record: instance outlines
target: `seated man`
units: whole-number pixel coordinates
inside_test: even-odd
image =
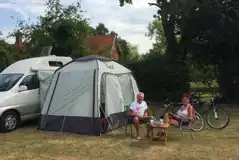
[[[147,104],[144,100],[144,93],[140,92],[137,95],[137,101],[132,103],[130,106],[130,109],[128,113],[128,116],[132,116],[133,125],[135,126],[137,136],[136,137],[137,141],[138,140],[142,139],[139,134],[140,121],[149,121],[149,119],[153,118],[149,116],[148,115],[148,111],[147,113],[148,108]],[[149,129],[147,132],[149,133]]]

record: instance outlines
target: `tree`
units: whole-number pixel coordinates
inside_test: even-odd
[[[119,36],[117,35],[119,34],[114,31],[112,31],[108,34],[111,35]]]
[[[236,1],[210,1],[207,3],[202,3],[197,9],[197,11],[191,11],[185,22],[183,31],[185,36],[187,39],[186,43],[187,43],[189,54],[193,59],[195,63],[200,63],[203,65],[209,65],[213,66],[214,72],[216,74],[217,78],[222,94],[229,99],[234,101],[238,103],[239,93],[238,95],[239,84],[235,82],[239,73],[239,65],[238,58],[239,60],[238,50],[239,52],[238,41],[239,33],[237,28],[239,27],[239,18],[237,8],[239,7],[239,3]]]
[[[95,31],[95,35],[97,35],[104,36],[109,34],[109,32],[108,27],[107,29],[103,23],[100,23],[96,26]]]
[[[188,64],[189,68],[189,72],[190,82],[193,82],[198,84],[200,83],[206,86],[211,89],[212,88],[218,87],[216,86],[215,85],[216,75],[214,71],[214,66],[208,66],[210,65],[205,66],[202,66],[198,67],[197,65],[193,64]]]
[[[118,39],[118,43],[120,47],[122,55],[121,58],[121,62],[124,63],[128,63],[130,61],[135,61],[139,60],[139,55],[137,46],[132,45],[125,40],[120,38],[119,36]]]
[[[4,69],[13,62],[14,62],[14,53],[16,50],[16,46],[14,45],[9,44],[3,40],[0,40],[0,71],[2,71]]]
[[[132,4],[132,0],[119,0],[120,4],[120,6],[124,6],[125,3]]]
[[[19,29],[25,37],[29,51],[31,56],[38,56],[42,47],[52,45],[53,47],[52,53],[59,56],[67,56],[78,57],[88,53],[85,47],[85,40],[88,35],[92,33],[92,28],[90,27],[88,22],[81,14],[81,7],[80,2],[65,7],[60,4],[60,0],[47,0],[45,14],[46,15],[38,17],[38,23],[29,25],[26,22],[22,21],[19,22]]]
[[[166,45],[167,47],[166,40],[163,28],[162,27],[162,22],[157,19],[154,19],[148,26],[148,33],[146,35],[152,39],[155,39],[156,42],[153,45],[153,49],[149,51],[151,52],[149,53],[152,53],[165,54],[166,50]]]
[[[166,40],[167,45],[166,48],[166,52],[169,54],[173,54],[173,55],[175,59],[179,59],[186,58],[187,50],[185,42],[185,38],[183,34],[182,35],[182,30],[183,26],[181,25],[184,20],[184,18],[193,8],[199,4],[196,0],[189,1],[181,0],[176,1],[170,0],[172,1],[164,0],[156,0],[156,2],[154,3],[149,3],[150,6],[154,6],[158,8],[157,14],[154,17],[158,19],[158,21],[162,23],[163,30]],[[131,5],[132,1],[130,0],[120,0],[120,4],[121,6],[125,4],[126,3],[130,3]]]
[[[136,45],[128,44],[128,47],[130,51],[130,56],[129,60],[132,61],[138,61],[140,58],[139,51],[138,50],[138,46]]]
[[[150,3],[150,5],[158,7],[158,12],[156,16],[162,23],[166,39],[167,47],[167,53],[174,54],[175,57],[182,58],[182,60],[188,60],[188,56],[196,66],[212,66],[213,71],[216,76],[222,92],[225,96],[238,102],[239,102],[239,93],[238,95],[239,83],[235,82],[239,74],[239,63],[238,61],[239,57],[238,53],[239,49],[238,40],[239,34],[238,30],[239,24],[239,1],[229,0],[214,0],[204,1],[194,0],[190,1],[182,0],[177,1],[157,0],[156,3]],[[121,4],[123,4],[122,0],[120,0]]]

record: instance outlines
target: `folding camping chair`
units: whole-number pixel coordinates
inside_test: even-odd
[[[130,134],[132,138],[133,136],[133,120],[131,116],[127,116],[127,112],[129,111],[130,107],[131,106],[125,106],[126,116],[125,129],[125,133],[127,136],[128,124],[130,127]],[[140,126],[142,124],[146,124],[147,122],[142,120],[141,122],[140,120]]]
[[[192,139],[194,139],[194,137],[193,137],[191,128],[189,127],[190,123],[189,121],[187,124],[183,124],[183,121],[181,121],[178,127],[180,130],[182,137],[183,135],[183,130],[186,129],[189,131],[191,138]],[[175,125],[175,127],[176,127],[176,126]]]
[[[125,129],[125,133],[127,136],[128,124],[129,126],[131,131],[130,134],[131,132],[131,137],[133,137],[132,124],[133,124],[132,119],[132,118],[127,115],[128,111],[129,111],[130,107],[128,104],[126,107],[125,105],[126,116]]]
[[[185,125],[182,120],[181,122],[180,120],[180,122],[179,126],[174,126],[178,128],[179,128],[182,136],[183,136],[183,130],[186,129],[188,130],[192,139],[194,139],[193,134],[192,136],[192,131],[193,131],[191,127],[190,128],[190,123],[193,121],[188,121]],[[194,108],[193,110],[193,114],[194,120],[196,116],[196,112]]]
[[[195,128],[190,127],[190,123],[193,122],[198,118],[202,119],[203,120],[202,116],[198,113],[197,113],[195,109],[193,107],[193,120],[189,120],[186,124],[183,124],[183,121],[181,121],[178,128],[180,129],[182,137],[183,135],[183,129],[187,129],[189,132],[192,139],[194,139],[193,134],[192,136],[192,131],[195,131]]]

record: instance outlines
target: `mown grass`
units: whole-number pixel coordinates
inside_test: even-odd
[[[90,160],[95,159],[102,160],[109,159],[120,160],[124,159],[131,160],[143,160],[147,159],[154,160],[225,160],[233,159],[235,160],[239,159],[239,154],[238,150],[239,146],[239,108],[230,108],[231,123],[228,127],[221,131],[217,131],[206,128],[203,132],[193,133],[195,139],[191,139],[189,134],[186,130],[183,137],[177,128],[170,127],[168,143],[165,147],[160,141],[154,141],[146,138],[141,141],[135,141],[129,136],[124,134],[124,127],[100,137],[95,137],[83,135],[64,133],[37,131],[34,126],[25,126],[13,132],[4,134],[0,134],[0,160],[40,160],[44,159],[51,160]],[[144,130],[142,129],[142,135],[144,135]]]
[[[197,82],[190,82],[190,87],[193,88],[207,88],[209,87],[205,85],[205,84],[201,82],[195,83]],[[214,81],[213,81],[211,86],[214,88],[218,87],[218,84],[216,80]]]

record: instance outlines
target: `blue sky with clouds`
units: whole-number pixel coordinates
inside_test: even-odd
[[[117,32],[120,36],[128,41],[133,44],[138,45],[140,53],[143,53],[149,50],[152,46],[152,40],[144,36],[147,31],[147,27],[148,23],[152,20],[152,16],[156,13],[156,8],[148,6],[148,2],[152,2],[156,0],[133,0],[134,5],[127,5],[123,7],[119,7],[119,0],[82,0],[82,8],[85,12],[84,11],[84,16],[91,19],[91,23],[94,27],[100,22],[104,23],[109,29]],[[6,38],[9,32],[10,32],[16,27],[16,18],[26,19],[30,18],[30,22],[35,22],[37,17],[44,14],[45,7],[44,5],[47,0],[0,0],[0,30],[4,33],[0,38]],[[62,5],[68,5],[77,1],[75,0],[61,0]],[[9,38],[6,40],[10,43],[14,42],[14,38]]]

